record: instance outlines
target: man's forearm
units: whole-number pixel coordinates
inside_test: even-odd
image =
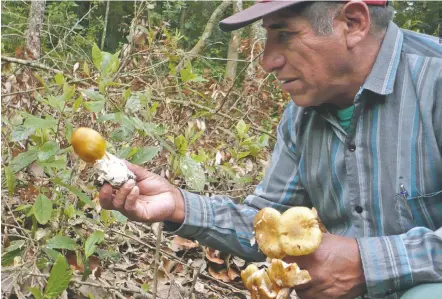
[[[423,227],[415,227],[406,233],[395,236],[360,238],[358,240],[367,286],[368,294],[372,296],[383,296],[388,295],[400,290],[405,290],[415,285],[426,282],[442,282],[442,227],[435,232]]]

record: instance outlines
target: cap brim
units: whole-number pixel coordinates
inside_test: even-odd
[[[306,1],[307,0],[289,0],[283,1],[275,1],[261,2],[254,5],[227,18],[221,21],[219,24],[220,29],[224,31],[231,31],[239,29],[252,23],[258,20],[267,15],[275,12],[279,10],[298,3]]]

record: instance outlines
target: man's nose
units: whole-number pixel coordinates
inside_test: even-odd
[[[280,53],[276,51],[272,50],[267,46],[266,47],[263,54],[262,61],[261,63],[264,70],[269,73],[273,72],[283,67],[285,63],[285,57]]]

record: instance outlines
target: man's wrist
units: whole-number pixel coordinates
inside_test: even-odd
[[[173,211],[172,216],[167,219],[169,221],[177,223],[183,223],[185,218],[185,207],[184,198],[179,188],[174,187],[172,192],[175,206],[174,213]]]

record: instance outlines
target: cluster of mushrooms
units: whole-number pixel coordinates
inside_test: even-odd
[[[301,270],[296,263],[285,263],[282,259],[286,256],[296,256],[307,255],[315,251],[319,246],[321,242],[324,229],[321,227],[316,210],[305,207],[293,207],[282,213],[272,208],[265,208],[259,211],[254,219],[254,224],[255,238],[260,250],[268,257],[269,264],[268,268],[259,269],[255,264],[250,264],[246,269],[241,272],[241,277],[246,288],[250,291],[252,299],[280,299],[287,298],[290,294],[292,288],[309,282],[311,278],[307,270]]]

